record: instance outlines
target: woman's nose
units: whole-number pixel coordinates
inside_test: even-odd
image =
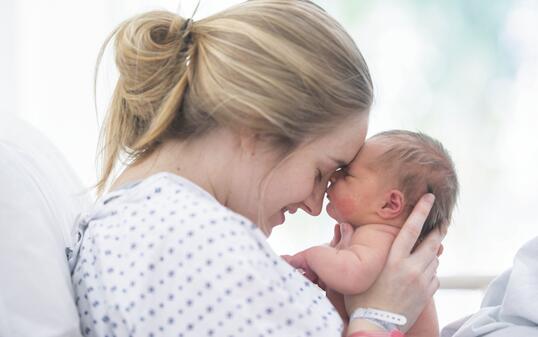
[[[323,199],[325,195],[327,188],[327,180],[324,181],[317,185],[312,192],[312,193],[303,203],[304,207],[303,209],[308,213],[314,216],[320,215],[323,205]]]
[[[322,207],[323,198],[318,196],[314,194],[312,194],[308,199],[303,202],[303,210],[313,216],[317,216],[321,213]]]

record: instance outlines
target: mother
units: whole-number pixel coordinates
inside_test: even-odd
[[[284,223],[286,211],[292,213],[299,209],[318,216],[330,176],[351,161],[364,142],[372,98],[372,84],[366,63],[352,39],[337,22],[315,4],[307,1],[257,0],[244,3],[194,23],[169,12],[149,12],[124,21],[113,34],[119,76],[102,135],[103,173],[97,187],[103,193],[119,160],[127,159],[126,168],[112,183],[110,191],[100,197],[92,209],[80,218],[78,246],[71,261],[82,331],[85,335],[182,336],[336,336],[341,334],[345,325],[323,293],[278,257],[264,241],[274,226]],[[405,315],[411,324],[439,285],[435,273],[441,233],[432,234],[413,254],[409,254],[434,197],[428,194],[421,200],[394,244],[387,266],[373,287],[364,294],[344,298],[350,314],[360,307],[372,307]],[[344,333],[380,330],[367,320],[354,319]]]

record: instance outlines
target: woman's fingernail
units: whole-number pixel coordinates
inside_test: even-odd
[[[435,196],[431,193],[427,193],[429,194],[426,194],[425,200],[429,202],[433,203],[435,199]]]

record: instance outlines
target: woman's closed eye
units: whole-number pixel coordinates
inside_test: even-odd
[[[320,169],[317,169],[316,181],[319,182],[321,182],[323,178],[323,175]]]
[[[332,174],[328,173],[324,173],[321,169],[317,169],[317,172],[315,181],[315,185],[321,186],[322,188],[326,190],[330,182],[330,180],[332,176]]]
[[[346,165],[347,166],[340,167],[337,171],[339,175],[345,176],[349,175],[348,166]]]

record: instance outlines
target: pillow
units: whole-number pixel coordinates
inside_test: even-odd
[[[0,122],[0,301],[0,336],[80,336],[78,314],[76,309],[70,275],[65,252],[66,247],[71,247],[73,242],[72,231],[76,217],[89,203],[89,195],[84,189],[60,152],[42,135],[29,125],[16,118],[3,118]]]

